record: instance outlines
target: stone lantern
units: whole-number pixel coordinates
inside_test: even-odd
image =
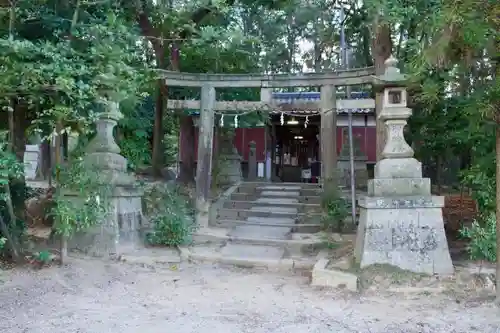
[[[386,133],[386,143],[382,153],[382,158],[375,166],[374,179],[368,182],[368,196],[359,198],[360,214],[356,243],[355,260],[362,267],[377,264],[387,264],[418,273],[436,274],[452,274],[453,268],[446,239],[442,214],[445,198],[438,196],[432,196],[430,179],[422,177],[422,165],[413,157],[414,152],[405,140],[403,131],[412,112],[407,106],[407,93],[405,85],[406,77],[398,71],[396,58],[390,57],[386,62],[385,74],[377,78],[383,89],[383,107],[378,117],[384,122]]]
[[[98,176],[98,182],[111,187],[111,193],[109,213],[105,221],[88,230],[76,234],[69,242],[70,248],[77,249],[96,256],[116,255],[122,251],[126,245],[134,247],[140,243],[139,231],[142,218],[142,192],[136,185],[136,178],[127,171],[127,159],[120,154],[120,150],[113,135],[113,130],[119,120],[123,117],[119,110],[119,103],[101,99],[101,103],[104,107],[104,111],[98,114],[96,122],[96,134],[87,147],[83,161],[89,170]],[[79,197],[77,193],[68,193],[67,196]]]

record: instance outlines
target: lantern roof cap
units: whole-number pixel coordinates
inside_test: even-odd
[[[406,85],[408,79],[407,75],[401,73],[399,68],[397,67],[398,63],[397,59],[391,55],[388,59],[385,60],[385,69],[384,74],[375,77],[375,84],[380,86],[389,87],[402,87]]]

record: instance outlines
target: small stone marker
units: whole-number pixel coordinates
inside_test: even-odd
[[[248,169],[248,179],[251,180],[255,180],[257,176],[257,171],[256,150],[256,143],[252,140],[249,144],[249,148]]]
[[[37,176],[39,166],[40,156],[40,147],[37,145],[26,145],[24,156],[24,160],[25,178],[29,180],[35,180]]]
[[[444,230],[442,211],[444,204],[444,197],[432,196],[430,179],[422,177],[422,164],[413,157],[414,152],[404,139],[403,130],[412,111],[406,107],[406,91],[402,83],[405,78],[396,67],[397,61],[391,57],[386,62],[386,72],[380,79],[385,85],[383,109],[378,117],[385,122],[387,141],[382,155],[383,159],[375,165],[375,179],[368,181],[368,196],[359,198],[360,216],[356,242],[355,257],[361,267],[377,264],[387,264],[417,273],[436,274],[450,274],[454,271]]]

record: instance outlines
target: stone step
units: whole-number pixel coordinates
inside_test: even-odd
[[[269,198],[261,197],[254,201],[256,203],[269,205],[267,204],[276,205],[295,205],[299,204],[299,202],[297,198]]]
[[[228,258],[251,259],[278,260],[283,258],[285,254],[285,249],[281,247],[265,245],[253,245],[245,244],[229,243],[221,249],[220,253],[222,257]]]
[[[315,196],[321,194],[321,189],[304,189],[293,187],[281,187],[277,186],[261,187],[252,188],[248,187],[243,187],[239,186],[235,193],[242,193],[257,194],[261,195],[270,192],[279,192],[281,196],[291,196],[292,194],[296,196]]]
[[[267,191],[262,191],[259,196],[262,198],[263,197],[269,197],[274,198],[279,197],[292,198],[296,198],[300,196],[300,191],[273,191],[265,190]]]
[[[281,227],[287,227],[291,228],[292,233],[315,233],[320,231],[321,227],[319,223],[301,224],[294,223],[294,220],[290,219],[264,218],[254,218],[255,220],[250,219],[244,220],[216,220],[214,226],[216,227],[231,228],[238,225],[256,225],[260,226]],[[287,220],[292,221],[284,223],[280,220]]]
[[[248,268],[260,268],[269,269],[274,271],[289,272],[297,270],[302,270],[311,271],[317,260],[317,253],[311,253],[299,256],[291,256],[283,247],[269,246],[260,246],[241,244],[228,243],[221,247],[209,245],[191,247],[187,249],[183,248],[184,253],[186,253],[188,258],[193,260],[209,262]]]
[[[270,209],[264,210],[263,208],[257,209],[247,209],[249,210],[221,208],[217,212],[217,220],[245,220],[250,217],[258,217],[281,218],[289,218],[293,220],[297,223],[318,223],[321,217],[321,213],[300,213],[288,211],[280,210],[278,210],[275,206],[274,209]],[[266,208],[272,208],[271,206]]]
[[[267,212],[275,214],[295,214],[299,213],[297,208],[292,206],[286,207],[278,206],[280,207],[274,206],[269,206],[255,205],[249,209],[250,211],[257,212]]]
[[[321,189],[321,185],[317,183],[305,183],[283,182],[257,182],[245,181],[240,184],[240,187],[251,188],[257,188],[261,187],[274,188],[278,187],[283,188],[290,188],[313,189]]]
[[[209,228],[199,231],[193,235],[193,242],[194,246],[206,245],[217,246],[223,246],[230,243],[235,244],[239,244],[263,246],[280,247],[284,248],[288,254],[299,255],[302,253],[309,253],[314,248],[320,247],[324,241],[322,237],[318,234],[306,234],[290,233],[290,228],[251,226],[254,229],[262,229],[271,228],[275,231],[267,230],[268,234],[265,236],[257,231],[249,229],[246,230],[242,228],[235,232],[234,231],[237,227],[233,229],[215,228]],[[285,232],[289,232],[284,236]],[[282,229],[281,231],[276,229]]]
[[[224,202],[224,208],[240,209],[247,210],[251,209],[252,207],[259,206],[284,207],[294,207],[300,212],[318,211],[322,210],[319,204],[307,204],[301,203],[296,199],[292,199],[284,198],[286,199],[266,198],[260,198],[254,201],[245,201],[229,200]],[[289,201],[283,201],[285,200],[291,200]]]
[[[246,193],[240,192],[238,193],[232,193],[229,200],[236,201],[255,201],[259,199],[264,199],[260,193]],[[321,202],[321,196],[305,196],[301,195],[297,197],[290,197],[297,199],[300,204],[308,204],[319,205]],[[275,199],[280,197],[275,196],[271,197],[266,197],[270,199]]]
[[[246,237],[251,238],[270,239],[283,240],[290,239],[291,235],[292,228],[284,226],[273,226],[251,225],[237,225],[227,234],[231,237],[237,237],[242,238]]]
[[[281,195],[276,195],[266,196],[261,193],[253,193],[235,192],[230,195],[229,199],[235,201],[256,201],[260,199],[263,201],[269,199],[297,199],[299,204],[305,204],[320,205],[322,200],[320,195],[305,195],[301,194],[298,196],[288,196],[287,194]],[[349,205],[351,198],[350,191],[345,191],[340,194],[345,199]],[[357,200],[361,197],[366,195],[366,192],[360,192],[357,192],[356,199]]]

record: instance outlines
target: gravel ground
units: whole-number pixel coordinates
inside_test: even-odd
[[[17,333],[25,332],[76,333],[164,333],[168,332],[183,333],[196,332],[205,333],[274,332],[278,333],[349,332],[385,333],[400,332],[500,332],[500,310],[491,304],[479,302],[458,302],[449,296],[356,296],[332,290],[323,290],[311,288],[306,277],[277,275],[272,273],[204,265],[182,264],[175,270],[167,267],[151,268],[123,263],[104,262],[93,259],[72,259],[71,264],[63,268],[54,267],[36,271],[19,269],[0,273],[0,332]]]

